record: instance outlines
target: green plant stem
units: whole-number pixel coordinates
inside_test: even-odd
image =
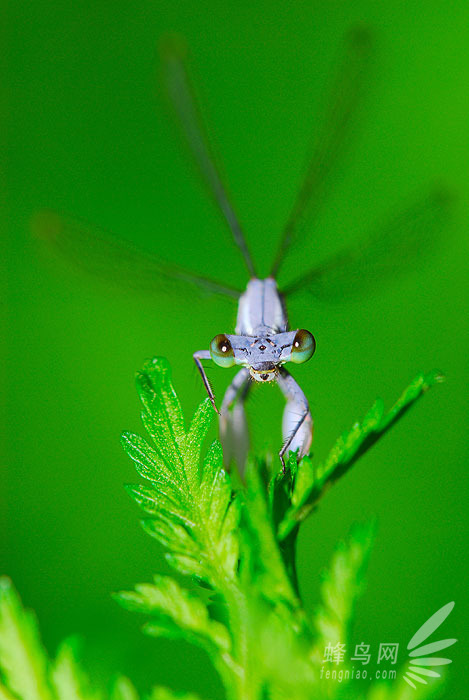
[[[233,630],[233,645],[237,667],[237,672],[233,669],[233,686],[226,685],[227,695],[236,700],[254,700],[258,697],[256,685],[251,677],[251,669],[249,647],[249,635],[248,626],[249,620],[248,605],[246,597],[239,587],[231,582],[228,586],[222,586],[223,593],[225,598],[230,625],[230,629]]]
[[[285,568],[297,597],[301,601],[296,563],[296,548],[299,525],[295,527],[283,541],[279,543],[279,546],[285,566]]]

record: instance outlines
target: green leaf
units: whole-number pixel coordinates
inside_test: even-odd
[[[137,377],[137,386],[144,409],[141,416],[155,446],[150,446],[143,438],[130,433],[124,433],[121,440],[124,448],[134,462],[138,471],[148,482],[144,485],[131,485],[127,487],[130,494],[151,519],[144,520],[144,528],[169,550],[167,556],[169,563],[183,574],[193,575],[214,586],[221,580],[233,578],[238,564],[238,544],[236,530],[239,519],[239,506],[232,493],[231,481],[223,467],[221,447],[217,440],[212,444],[202,464],[200,464],[202,445],[214,414],[209,398],[201,403],[186,433],[179,402],[172,386],[169,366],[165,358],[156,358],[147,363]]]
[[[184,462],[185,472],[191,486],[198,489],[200,485],[199,465],[202,443],[206,436],[211,423],[214,411],[209,399],[207,397],[199,406],[191,422],[189,429],[184,439]]]
[[[342,434],[336,442],[324,463],[314,467],[311,457],[304,457],[298,465],[291,497],[291,503],[279,525],[278,534],[280,539],[285,539],[299,523],[309,515],[328,486],[332,484],[348,471],[365,452],[396,423],[427,390],[442,380],[441,373],[435,371],[426,375],[420,373],[404,392],[387,414],[384,413],[384,407],[381,400],[376,401],[361,423],[355,423],[349,431]]]
[[[111,696],[111,700],[139,700],[138,694],[133,684],[127,677],[123,676],[119,676],[115,681],[112,690]]]
[[[88,677],[81,667],[78,660],[79,641],[75,638],[71,638],[61,643],[54,661],[50,661],[40,641],[38,626],[34,615],[24,608],[10,580],[4,577],[0,579],[0,676],[3,681],[0,685],[0,700],[103,700],[102,694],[92,687]],[[138,696],[130,681],[121,677],[115,686],[111,700],[138,700]]]
[[[374,684],[366,696],[366,700],[430,700],[440,698],[444,689],[444,682],[438,680],[432,683],[431,681],[427,685],[417,684],[415,689],[411,688],[403,679],[402,676],[391,683],[387,683],[382,681]],[[397,674],[400,675],[399,669]]]
[[[150,695],[148,696],[148,700],[200,700],[199,696],[192,693],[185,693],[183,692],[179,693],[163,687],[154,687]]]
[[[79,643],[77,639],[73,638],[63,642],[59,648],[55,661],[52,666],[51,671],[51,681],[57,697],[61,700],[99,700],[101,695],[97,692],[91,692],[89,680],[87,676],[80,667],[77,660],[78,654]]]
[[[36,619],[33,613],[24,609],[18,596],[10,580],[4,577],[0,579],[0,668],[3,680],[7,688],[6,693],[10,692],[23,700],[52,700],[52,694],[48,679],[48,662],[46,654],[40,640]]]
[[[162,458],[144,439],[137,435],[128,432],[124,432],[121,437],[121,443],[124,449],[134,462],[136,470],[143,478],[155,481],[165,481],[171,477]]]
[[[123,592],[115,595],[116,600],[127,609],[139,612],[150,616],[150,620],[145,626],[145,631],[149,634],[176,639],[181,638],[209,649],[215,648],[224,652],[230,651],[230,639],[228,631],[225,626],[209,617],[208,611],[205,603],[196,596],[183,589],[172,577],[155,576],[153,584],[140,584],[135,587],[135,591]]]
[[[295,544],[299,525],[315,506],[325,489],[349,469],[408,409],[440,377],[436,373],[418,376],[387,414],[381,401],[377,401],[363,419],[340,437],[325,461],[317,467],[309,456],[298,462],[296,455],[290,453],[286,473],[273,475],[266,459],[249,458],[245,483],[235,495],[230,475],[224,472],[221,445],[215,439],[203,455],[203,444],[214,412],[207,398],[200,406],[186,431],[166,360],[155,358],[138,376],[138,387],[143,405],[143,420],[152,442],[126,432],[121,442],[146,483],[126,487],[147,516],[142,522],[144,529],[166,547],[166,559],[178,572],[201,580],[196,595],[169,577],[156,577],[154,584],[140,584],[132,591],[119,594],[119,603],[148,617],[144,629],[148,634],[185,640],[205,647],[222,679],[229,700],[308,700],[314,698],[363,698],[364,688],[345,684],[331,688],[319,677],[325,646],[346,642],[356,600],[363,588],[364,573],[373,537],[372,526],[354,526],[346,542],[339,545],[321,586],[322,602],[312,619],[302,607],[295,570]],[[155,689],[150,700],[173,700],[178,695],[164,689]]]
[[[181,451],[185,437],[184,422],[181,406],[172,386],[170,366],[166,359],[159,357],[146,362],[142,371],[137,374],[137,389],[143,406],[142,419],[146,428],[156,445],[158,452],[169,468],[176,465],[181,466],[182,462]]]
[[[223,454],[220,442],[216,439],[210,447],[204,460],[201,473],[199,497],[202,515],[207,525],[207,533],[223,570],[231,573],[236,571],[238,563],[239,549],[237,530],[240,516],[239,503],[232,491],[231,479],[223,467]]]
[[[12,695],[4,685],[0,683],[0,700],[16,700],[16,697]]]
[[[246,468],[246,480],[245,507],[243,511],[245,536],[244,541],[244,549],[249,566],[247,586],[257,586],[268,600],[288,605],[293,611],[299,607],[299,600],[291,580],[287,573],[284,562],[278,544],[269,510],[267,498],[267,472],[264,461],[250,459]],[[245,567],[244,576],[248,575]]]
[[[251,613],[252,621],[252,649],[251,653],[252,675],[250,686],[258,686],[259,690],[253,697],[280,700],[310,700],[314,698],[323,699],[315,691],[316,669],[310,658],[311,647],[310,640],[298,631],[298,626],[290,616],[279,614],[279,609],[274,609],[261,600],[253,604]]]
[[[348,638],[349,625],[353,615],[355,602],[363,591],[364,585],[364,577],[374,538],[374,523],[355,524],[352,528],[346,541],[338,544],[329,568],[323,575],[321,590],[322,603],[316,611],[313,620],[317,635],[316,650],[316,658],[322,658],[325,647],[330,643],[333,647],[338,643],[346,643]]]

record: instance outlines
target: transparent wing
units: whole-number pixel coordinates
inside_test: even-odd
[[[209,188],[231,231],[235,242],[241,253],[249,273],[252,277],[256,277],[254,266],[240,223],[229,198],[220,173],[216,165],[216,160],[208,137],[190,78],[187,65],[187,48],[182,38],[171,36],[162,42],[161,51],[164,76],[168,93],[191,151],[201,173]]]
[[[168,291],[173,292],[175,288],[189,288],[192,293],[197,290],[201,292],[223,295],[236,299],[241,295],[239,291],[229,286],[198,275],[181,267],[164,262],[155,255],[140,249],[129,242],[122,241],[103,231],[76,219],[46,210],[35,214],[32,220],[33,233],[59,255],[87,272],[117,284],[144,291]]]
[[[330,91],[322,124],[314,140],[312,154],[296,199],[282,233],[270,275],[277,278],[280,267],[288,251],[296,240],[300,227],[304,226],[305,220],[310,225],[318,213],[322,203],[325,184],[332,169],[348,144],[353,122],[370,76],[369,68],[372,51],[372,36],[367,28],[355,28],[349,32],[345,39],[345,48],[342,61]]]
[[[452,199],[449,192],[439,189],[428,194],[390,218],[383,225],[378,227],[366,238],[311,268],[287,285],[283,292],[286,296],[304,291],[313,294],[316,298],[327,301],[341,301],[370,291],[378,284],[405,272],[416,268],[427,254],[436,248],[450,216]]]

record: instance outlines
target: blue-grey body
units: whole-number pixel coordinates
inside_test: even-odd
[[[313,423],[308,402],[304,393],[294,379],[282,365],[291,360],[298,331],[289,331],[285,305],[274,278],[270,277],[263,280],[256,278],[250,280],[245,291],[239,298],[237,321],[234,335],[221,336],[229,346],[234,365],[242,366],[228,387],[219,412],[200,363],[201,359],[215,359],[210,351],[200,351],[194,354],[194,358],[201,372],[212,402],[220,417],[220,436],[224,450],[225,461],[228,465],[233,458],[241,470],[244,465],[249,447],[248,429],[244,405],[251,381],[263,382],[276,381],[286,400],[282,426],[283,444],[279,454],[283,464],[286,451],[298,451],[299,458],[308,453],[312,440]]]
[[[279,456],[285,468],[284,456],[289,450],[298,452],[300,457],[307,453],[311,445],[313,424],[307,398],[284,366],[286,362],[305,363],[315,352],[315,340],[311,333],[303,329],[290,332],[283,297],[277,287],[276,278],[295,237],[298,225],[321,192],[323,176],[328,172],[329,158],[334,158],[340,150],[336,145],[344,136],[360,92],[363,70],[367,60],[369,43],[366,33],[360,32],[352,36],[343,62],[342,79],[337,82],[337,89],[332,92],[324,129],[318,131],[318,139],[289,216],[282,231],[269,276],[263,280],[258,277],[243,231],[217,166],[190,80],[184,54],[177,45],[167,51],[165,65],[168,90],[189,146],[201,174],[232,233],[233,239],[241,254],[250,278],[244,293],[239,293],[211,280],[194,279],[195,284],[238,298],[237,324],[234,335],[220,334],[211,341],[210,349],[194,353],[194,359],[214,408],[220,416],[220,429],[226,463],[234,457],[242,470],[248,446],[248,435],[244,404],[251,381],[264,382],[276,380],[287,401],[283,418],[283,444]],[[240,366],[227,390],[219,411],[202,363],[206,358],[223,367]],[[318,272],[313,267],[291,283],[286,292],[308,286]]]
[[[144,256],[145,270],[155,282],[175,282],[188,285],[191,290],[198,289],[236,299],[238,306],[237,322],[234,334],[219,334],[210,342],[210,349],[195,352],[193,356],[214,409],[219,414],[221,439],[224,447],[225,462],[230,463],[234,458],[242,471],[248,448],[248,431],[244,405],[251,382],[277,382],[286,400],[282,429],[284,442],[279,454],[283,466],[288,451],[298,451],[299,458],[309,451],[312,439],[313,423],[307,399],[297,383],[285,368],[285,362],[302,363],[311,358],[315,350],[315,340],[310,332],[303,329],[289,330],[284,300],[299,291],[308,291],[318,295],[327,294],[327,278],[332,274],[332,291],[351,279],[352,286],[370,270],[376,250],[388,250],[390,236],[401,230],[399,245],[393,247],[399,254],[397,270],[404,255],[406,238],[405,217],[400,216],[377,236],[343,253],[335,254],[320,263],[303,270],[279,292],[276,281],[281,267],[297,236],[300,222],[305,232],[304,220],[316,216],[331,165],[340,153],[363,89],[369,60],[370,36],[361,30],[349,35],[341,69],[330,96],[323,126],[317,131],[315,144],[295,199],[280,236],[268,278],[259,279],[243,231],[218,168],[187,69],[185,52],[177,41],[173,46],[170,41],[163,52],[165,77],[169,95],[200,173],[231,232],[233,240],[241,255],[250,279],[244,292],[221,281],[210,279],[175,265],[168,265],[155,256]],[[60,226],[53,220],[48,229],[61,250],[73,255],[77,242],[88,256],[90,239],[81,223],[60,220]],[[130,266],[124,278],[135,276],[138,288],[146,276],[136,264],[141,254],[134,246],[124,246],[111,239],[99,263],[110,263],[113,275],[128,255]],[[229,385],[219,410],[202,362],[208,359],[223,367],[239,366],[239,370]],[[406,218],[411,222],[410,252],[415,251],[415,215]],[[107,241],[106,235],[100,235],[102,245]],[[378,258],[379,271],[382,266]]]
[[[285,306],[275,281],[271,276],[263,280],[255,278],[250,280],[245,291],[239,299],[235,334],[239,335],[257,336],[264,332],[270,335],[287,331],[288,323]]]

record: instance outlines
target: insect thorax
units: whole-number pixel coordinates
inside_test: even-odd
[[[254,278],[249,281],[245,292],[239,298],[237,320],[235,333],[239,335],[254,336],[265,336],[286,331],[288,327],[288,321],[283,300],[278,290],[276,282],[272,277],[262,280]]]

